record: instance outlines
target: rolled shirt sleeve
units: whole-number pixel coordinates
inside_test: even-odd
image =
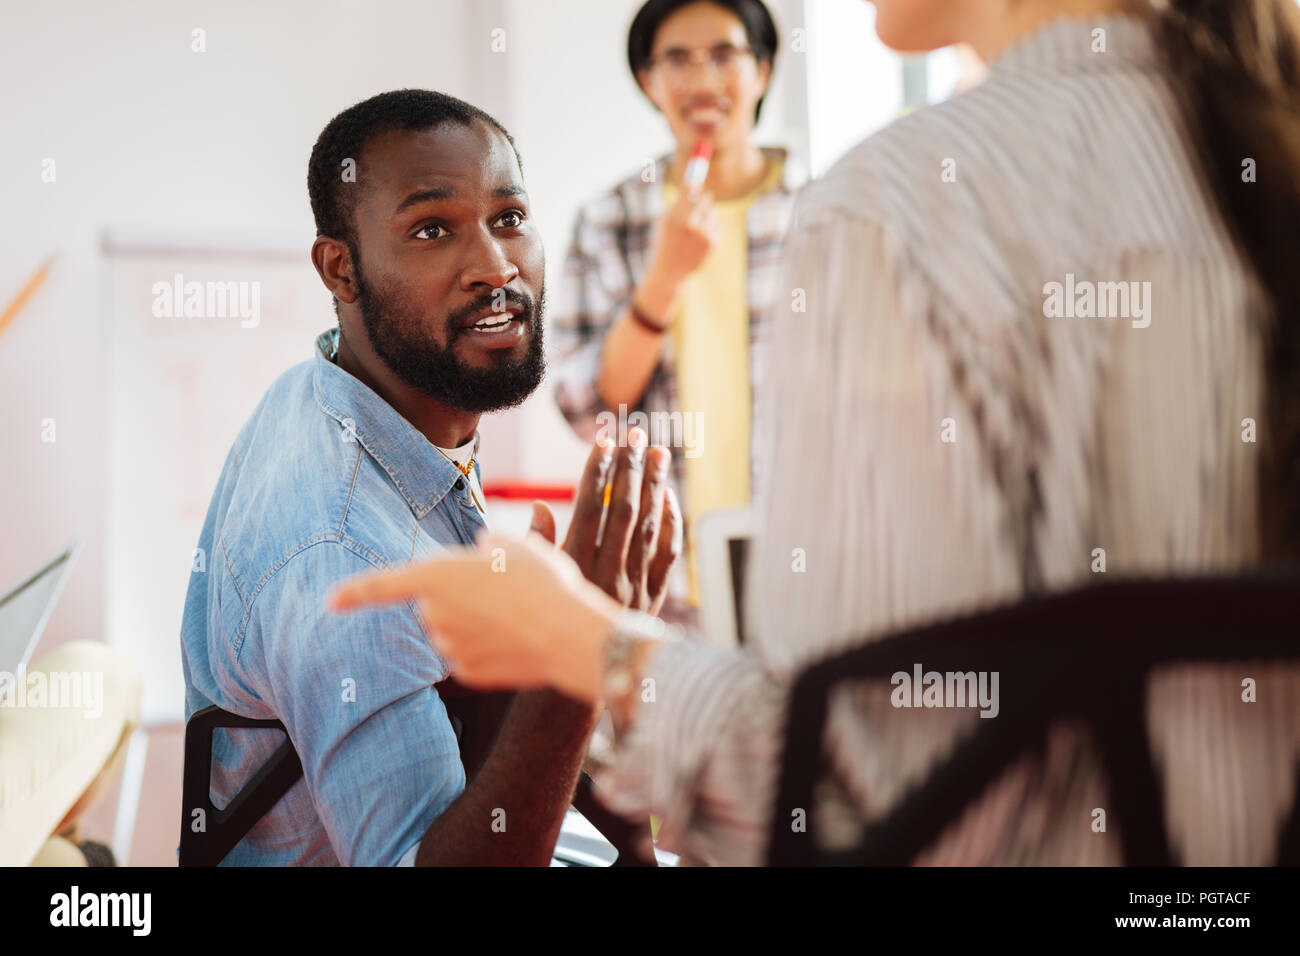
[[[306,547],[288,559],[258,591],[239,651],[243,675],[283,722],[302,763],[307,788],[337,858],[342,865],[392,866],[413,854],[429,824],[464,790],[465,778],[456,738],[445,708],[433,685],[447,676],[447,668],[433,651],[414,609],[405,603],[338,616],[323,606],[330,585],[353,574],[374,569],[372,562],[341,543],[327,541]]]

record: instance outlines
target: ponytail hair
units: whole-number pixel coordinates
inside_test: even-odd
[[[1159,12],[1157,36],[1206,183],[1231,236],[1269,298],[1270,309],[1265,337],[1265,409],[1261,424],[1259,510],[1264,559],[1300,559],[1300,7],[1292,0],[1151,0]]]

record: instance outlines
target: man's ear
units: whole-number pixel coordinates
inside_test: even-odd
[[[318,236],[313,244],[311,252],[312,263],[325,286],[337,300],[350,304],[357,300],[357,290],[354,275],[354,266],[349,248],[345,242],[325,236]]]

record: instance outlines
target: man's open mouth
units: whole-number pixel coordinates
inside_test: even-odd
[[[518,317],[506,313],[499,316],[483,319],[469,326],[468,331],[479,333],[488,333],[506,330],[512,321],[516,321]]]
[[[470,321],[463,327],[463,331],[484,335],[503,332],[509,330],[514,322],[522,323],[524,319],[518,312],[509,310],[498,312],[491,312]]]
[[[700,127],[710,127],[719,126],[726,122],[730,112],[730,101],[723,99],[702,99],[690,103],[683,109],[682,113],[687,122]]]

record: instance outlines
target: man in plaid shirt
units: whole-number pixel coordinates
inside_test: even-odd
[[[775,309],[801,306],[777,284],[781,249],[799,179],[783,149],[756,147],[751,139],[776,50],[776,31],[759,0],[725,5],[650,0],[632,22],[628,61],[643,91],[670,123],[677,148],[579,210],[552,313],[551,368],[558,408],[585,442],[603,434],[620,443],[635,424],[673,451],[671,484],[686,517],[686,561],[677,563],[663,617],[689,624],[695,617],[693,518],[706,509],[746,505],[753,491],[752,397],[762,385],[767,331]],[[714,156],[702,190],[682,189],[685,165],[700,140],[707,140]]]
[[[646,416],[651,443],[673,445],[672,485],[685,514],[692,514],[684,489],[687,458],[693,442],[705,439],[702,427],[694,432],[688,418],[679,430],[670,415],[680,411],[673,337],[661,335],[657,363],[639,400],[620,409],[607,406],[598,387],[606,335],[629,312],[634,293],[650,267],[653,227],[664,213],[662,182],[668,158],[663,156],[653,166],[653,178],[634,175],[578,212],[555,304],[551,311],[553,360],[551,366],[557,404],[564,417],[583,441],[592,441],[610,421],[627,423],[616,432],[604,429],[613,440],[626,435],[626,428],[638,424],[635,411]],[[780,250],[797,186],[788,167],[778,187],[757,197],[749,210],[747,270],[750,396],[761,387],[766,332],[774,309],[792,307],[791,294],[777,287]],[[665,614],[686,615],[687,586],[685,561],[677,564]],[[661,430],[652,424],[672,420],[674,428]],[[784,149],[769,152],[784,160]]]

